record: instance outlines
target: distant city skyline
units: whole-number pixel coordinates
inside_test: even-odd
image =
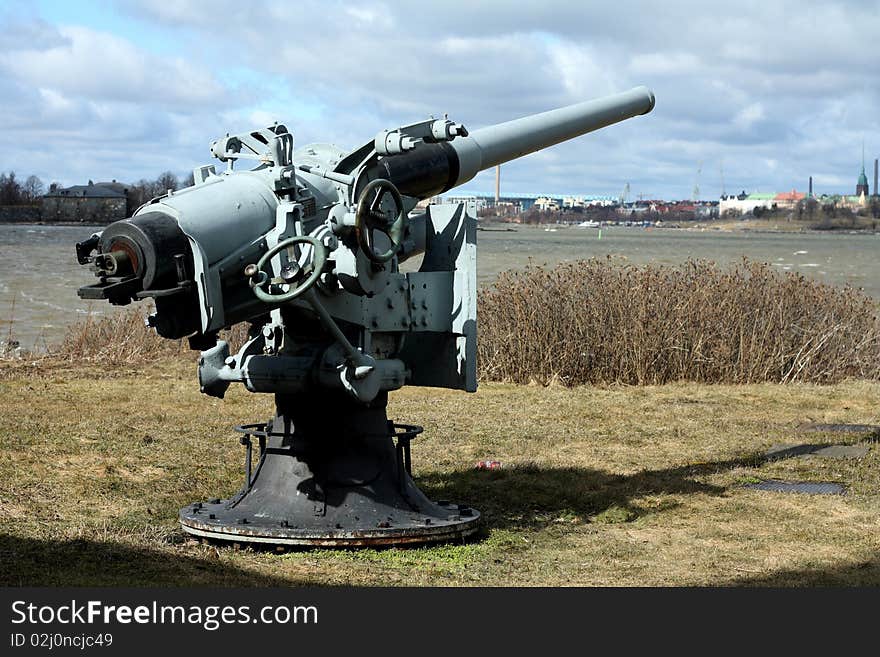
[[[696,186],[702,199],[715,199],[724,192],[805,190],[812,175],[815,193],[852,193],[861,165],[863,143],[868,169],[880,152],[880,75],[872,53],[880,25],[880,0],[839,2],[730,2],[721,7],[706,2],[674,1],[662,4],[621,0],[609,6],[551,0],[534,6],[449,1],[420,4],[417,19],[407,2],[335,2],[263,0],[250,3],[215,0],[209,10],[198,1],[128,0],[82,3],[53,0],[7,0],[0,9],[0,133],[5,143],[0,170],[68,185],[113,178],[131,183],[170,170],[182,178],[196,166],[210,162],[209,145],[216,137],[281,121],[293,131],[297,143],[330,142],[351,150],[370,140],[379,131],[443,112],[471,129],[646,84],[658,100],[654,112],[504,165],[501,190],[572,190],[565,195],[619,196],[629,181],[631,198],[690,199]],[[458,192],[494,189],[494,171],[486,171]]]

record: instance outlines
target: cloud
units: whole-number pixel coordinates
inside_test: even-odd
[[[652,53],[636,54],[630,58],[629,67],[631,74],[636,75],[648,76],[653,75],[674,76],[692,75],[700,71],[701,65],[700,59],[694,53],[672,52],[650,52]]]
[[[697,1],[589,3],[551,0],[525,4],[452,0],[432,3],[263,0],[249,3],[215,0],[209,8],[196,1],[128,0],[114,5],[114,22],[84,18],[55,25],[48,16],[32,17],[0,32],[0,132],[21,169],[54,166],[45,149],[59,156],[61,175],[92,177],[89,166],[119,171],[115,178],[148,176],[168,167],[181,173],[204,160],[211,138],[279,120],[293,130],[298,144],[326,140],[353,149],[382,129],[445,112],[471,129],[644,84],[653,87],[658,102],[654,112],[504,166],[505,190],[617,194],[630,181],[633,194],[690,197],[699,161],[704,162],[701,187],[706,196],[719,194],[722,162],[726,188],[800,189],[812,171],[845,179],[858,163],[863,136],[869,153],[880,150],[880,78],[872,51],[880,26],[880,1],[739,1],[719,6]],[[478,176],[467,188],[491,191],[491,173]],[[161,47],[145,35],[163,34]]]
[[[9,53],[22,50],[45,50],[57,47],[67,47],[71,46],[69,38],[65,37],[56,27],[41,19],[35,19],[25,22],[17,21],[9,24],[0,34],[0,53]]]
[[[749,129],[757,122],[765,118],[764,106],[759,102],[755,102],[745,107],[737,113],[733,120],[735,126],[743,130]]]
[[[80,26],[58,27],[59,39],[48,42],[44,41],[33,44],[19,41],[15,46],[10,45],[0,53],[0,68],[9,76],[38,87],[47,88],[69,95],[96,101],[144,102],[167,107],[190,107],[215,102],[222,97],[222,87],[211,73],[180,58],[163,58],[145,51],[126,39]]]

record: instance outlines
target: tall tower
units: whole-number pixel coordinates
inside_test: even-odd
[[[880,189],[878,189],[878,164],[880,164],[880,160],[875,157],[874,166],[874,196],[880,196]]]
[[[868,180],[865,172],[864,157],[864,142],[863,144],[863,152],[861,172],[859,176],[856,188],[856,196],[859,197],[863,195],[866,197],[869,195]]]

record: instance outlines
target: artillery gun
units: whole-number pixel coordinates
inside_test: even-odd
[[[194,169],[195,185],[157,198],[75,246],[79,263],[91,266],[99,282],[79,288],[78,296],[122,305],[152,297],[156,309],[146,322],[166,339],[188,338],[191,348],[200,350],[198,375],[202,393],[222,398],[231,383],[242,383],[249,391],[275,394],[276,414],[268,422],[237,427],[246,450],[244,485],[234,496],[190,504],[179,512],[184,531],[213,540],[311,546],[397,545],[460,539],[476,531],[481,514],[472,507],[427,499],[411,478],[410,443],[422,428],[389,422],[386,413],[387,394],[407,384],[476,391],[476,218],[468,204],[430,204],[419,213],[416,204],[467,182],[478,172],[653,109],[655,97],[645,86],[637,89],[468,132],[464,126],[443,117],[384,131],[350,153],[324,143],[294,148],[294,137],[283,124],[214,140],[210,151],[226,168],[219,173],[213,164]],[[233,355],[218,333],[240,322],[250,322],[249,340]],[[419,256],[422,264],[403,272],[400,265]]]

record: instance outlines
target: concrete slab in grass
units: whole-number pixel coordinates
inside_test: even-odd
[[[876,440],[880,439],[880,426],[876,425],[860,424],[832,423],[828,424],[814,423],[800,425],[799,430],[807,432],[832,433],[864,434],[868,437]]]
[[[814,456],[837,459],[859,459],[865,457],[870,450],[870,446],[866,444],[844,445],[801,444],[795,445],[781,444],[772,446],[765,454],[768,460],[778,460],[795,457]]]
[[[797,481],[768,480],[756,483],[745,484],[743,488],[773,492],[791,493],[817,495],[843,495],[847,492],[843,485],[831,482],[811,482]]]

